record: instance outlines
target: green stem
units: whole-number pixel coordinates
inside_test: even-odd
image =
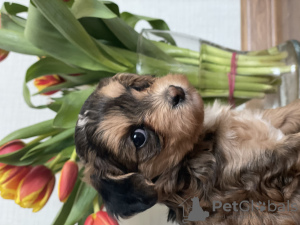
[[[27,145],[31,145],[37,143],[42,140],[50,136],[54,135],[58,133],[58,131],[54,131],[52,132],[38,136],[38,137],[27,143]]]
[[[190,50],[191,49],[182,48],[172,45],[161,42],[152,41],[153,44],[155,45],[167,54],[173,57],[183,56],[186,57],[190,58],[199,59],[199,52]]]
[[[61,153],[59,154],[52,160],[48,166],[48,168],[52,170],[53,171],[55,166],[59,161],[62,157],[62,154]]]
[[[94,198],[93,203],[94,214],[95,213],[97,212],[100,211],[100,207],[98,199],[98,195]]]
[[[253,60],[246,60],[248,61],[238,59],[237,62],[237,67],[253,66],[254,67],[274,66],[274,67],[287,65],[285,63],[278,61],[273,61]],[[205,61],[216,64],[222,65],[231,66],[231,59],[229,58],[218,57],[205,54],[202,54],[201,56],[203,61]],[[189,58],[179,57],[175,57],[175,60],[182,63],[194,65],[199,66],[200,62],[200,60],[199,59]]]
[[[206,89],[204,90],[199,90],[200,95],[204,98],[213,97],[228,97],[229,95],[229,90],[224,90]],[[259,92],[243,91],[239,91],[235,90],[234,93],[234,97],[237,98],[247,99],[256,98],[262,98],[266,95],[263,93]]]
[[[70,160],[74,161],[75,162],[76,162],[77,152],[76,154],[76,149],[75,147],[70,158]]]
[[[293,65],[290,66],[286,66],[270,67],[238,67],[237,70],[237,74],[242,75],[272,75],[279,76],[283,73],[293,72]],[[202,63],[202,68],[205,69],[217,72],[223,72],[227,73],[230,72],[231,68],[230,66],[216,65],[217,64],[207,63]]]
[[[287,65],[283,62],[277,61],[267,61],[258,59],[248,60],[242,60],[239,56],[237,59],[237,67],[246,66],[260,67],[267,66],[282,66]],[[230,58],[226,58],[208,55],[209,54],[202,54],[203,61],[207,61],[213,63],[222,65],[226,65],[230,66],[231,64],[231,60]]]
[[[281,60],[287,58],[288,54],[285,50],[284,52],[278,52],[278,54],[266,55],[254,55],[240,54],[237,51],[239,60],[257,60],[272,61],[276,61]],[[230,58],[230,60],[232,56],[232,52],[225,50],[224,50],[220,48],[205,44],[202,44],[201,48],[203,49],[203,52],[212,55],[226,58]]]
[[[235,90],[240,91],[247,91],[262,92],[266,93],[266,92],[270,93],[271,92],[275,92],[277,89],[271,85],[266,84],[252,83],[245,83],[235,82]],[[221,80],[210,80],[202,79],[200,83],[200,88],[203,89],[221,89],[228,90],[229,88],[228,80],[227,82],[225,82]]]
[[[236,82],[253,83],[261,83],[266,84],[267,83],[273,82],[274,78],[269,76],[252,76],[238,75],[238,73],[235,77],[236,81],[235,79]],[[228,82],[228,80],[227,73],[217,72],[213,72],[205,70],[201,70],[200,73],[200,81],[203,78],[214,80],[223,80],[224,82]],[[276,79],[279,80],[281,79]]]
[[[199,66],[199,59],[187,58],[179,57],[175,57],[174,59],[179,62],[187,64]]]

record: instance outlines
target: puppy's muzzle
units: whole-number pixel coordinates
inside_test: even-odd
[[[96,176],[91,177],[93,185],[98,191],[101,195],[105,204],[108,213],[118,218],[119,217],[126,218],[134,215],[140,212],[142,212],[156,204],[158,198],[158,194],[156,191],[153,183],[145,178],[142,174],[133,173],[126,174],[117,176],[109,175],[105,178],[99,178]]]
[[[185,94],[184,90],[180,87],[172,85],[170,85],[167,90],[167,99],[173,107],[177,105],[185,100]]]

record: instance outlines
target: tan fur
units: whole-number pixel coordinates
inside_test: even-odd
[[[100,132],[103,140],[113,152],[114,154],[118,155],[119,147],[119,142],[122,136],[126,133],[128,132],[128,128],[130,124],[130,122],[126,117],[119,115],[115,115],[117,116],[106,116],[104,120],[100,123],[97,129],[95,135],[96,135],[95,139]]]
[[[263,118],[271,123],[274,127],[279,129],[285,134],[289,134],[299,132],[300,111],[300,105],[299,100],[288,105],[288,107],[283,107],[275,109],[270,109],[266,110],[263,114]]]
[[[98,94],[101,95],[103,95],[112,98],[116,98],[120,96],[124,91],[125,89],[123,85],[122,85],[117,81],[111,81],[109,84],[100,89]]]

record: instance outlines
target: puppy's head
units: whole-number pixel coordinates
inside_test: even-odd
[[[116,216],[126,217],[145,210],[153,206],[158,200],[157,192],[151,180],[178,164],[187,153],[191,150],[197,141],[201,131],[203,120],[203,103],[197,91],[190,85],[185,77],[181,75],[170,75],[160,78],[155,78],[151,76],[141,76],[133,74],[117,74],[116,76],[102,80],[94,92],[86,101],[80,113],[76,128],[75,136],[77,153],[86,164],[86,178],[99,192],[102,196],[108,211]]]

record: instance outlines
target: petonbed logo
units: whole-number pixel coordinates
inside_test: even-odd
[[[296,206],[296,204],[288,202],[290,201],[288,200],[285,205],[285,203],[276,203],[278,204],[272,203],[269,199],[266,204],[266,202],[260,202],[262,201],[257,202],[245,200],[239,203],[235,202],[222,204],[222,202],[218,201],[214,201],[213,204],[213,211],[217,211],[215,210],[222,208],[225,212],[236,211],[234,212],[241,211],[247,212],[257,210],[264,212],[286,211],[296,211],[298,210]]]
[[[226,212],[232,212],[230,211],[239,212],[237,211],[250,212],[256,210],[263,212],[288,211],[293,212],[298,211],[296,204],[288,202],[289,200],[285,203],[276,203],[278,204],[273,203],[269,200],[266,202],[260,202],[262,201],[257,202],[245,200],[238,203],[235,201],[231,203],[224,203],[224,204],[220,201],[213,201],[212,210],[214,212],[221,209]],[[179,206],[183,208],[183,222],[185,223],[193,221],[205,221],[208,216],[209,218],[209,211],[204,211],[200,205],[199,198],[194,196],[193,198],[189,198],[184,201]],[[186,210],[190,213],[187,215],[185,215],[185,208],[184,203],[190,199],[193,205]]]
[[[192,207],[190,208],[188,208],[189,214],[188,216],[185,215],[184,204],[189,198],[187,199],[179,205],[179,206],[183,208],[183,222],[185,223],[193,221],[205,221],[205,219],[209,216],[209,212],[203,210],[201,206],[200,207],[199,199],[198,197],[194,197],[192,198],[191,199],[192,203]]]

